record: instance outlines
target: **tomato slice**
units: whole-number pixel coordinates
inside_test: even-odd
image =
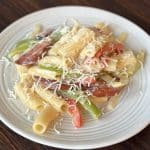
[[[107,55],[115,53],[118,54],[122,53],[124,48],[124,45],[120,43],[106,43],[103,47],[98,50],[94,57],[98,58],[102,56],[103,55]]]
[[[120,92],[122,88],[118,88],[108,87],[104,87],[102,88],[94,89],[92,90],[92,94],[97,97],[103,97],[108,96],[106,97],[115,96],[116,94],[120,94],[118,93]]]
[[[68,100],[67,101],[68,107],[68,111],[70,115],[72,118],[72,120],[74,127],[79,128],[82,126],[82,119],[81,114],[77,105],[75,101],[76,100],[70,100],[72,99]]]
[[[97,81],[94,85],[93,83],[90,87],[86,87],[85,89],[90,91],[91,92],[93,96],[99,97],[103,97],[107,96],[108,97],[117,95],[115,94],[119,94],[119,93],[123,88],[124,87],[115,88],[107,85],[105,81],[101,80],[99,81]]]

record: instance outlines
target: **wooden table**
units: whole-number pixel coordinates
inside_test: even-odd
[[[76,5],[91,6],[108,10],[121,15],[133,21],[140,26],[146,31],[150,34],[150,0],[95,0],[0,0],[0,31],[4,30],[3,29],[14,21],[25,15],[38,10],[46,8],[51,7],[62,5]],[[30,141],[18,135],[12,131],[1,122],[0,123],[0,150],[53,150],[57,148],[53,148],[41,145]],[[124,142],[108,147],[100,149],[101,150],[150,150],[150,126],[137,135]]]

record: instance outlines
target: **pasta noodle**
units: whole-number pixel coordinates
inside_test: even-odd
[[[58,42],[57,41],[55,45],[53,45],[52,49],[49,49],[51,50],[47,53],[50,55],[58,55],[57,50],[63,48],[67,42],[70,42],[72,37],[73,36],[77,33],[78,29],[78,24],[77,24],[75,25],[74,25],[73,29],[68,33],[62,36],[62,37]]]
[[[123,70],[125,68],[128,74],[131,75],[135,72],[137,63],[137,60],[135,56],[132,51],[127,51],[122,54],[120,56],[118,60],[117,69],[119,70]]]
[[[23,83],[19,83],[21,82],[17,83],[16,83],[14,88],[16,93],[22,102],[24,104],[28,107],[33,110],[37,110],[38,111],[42,109],[43,109],[44,106],[42,98],[38,96],[35,92],[31,92],[33,91],[29,88],[28,87],[24,87]]]
[[[46,56],[37,63],[40,64],[47,66],[57,66],[59,68],[65,68],[63,69],[67,68],[67,64],[65,60],[60,56],[59,56],[49,55],[51,56]]]
[[[39,114],[36,118],[34,122],[32,127],[34,132],[38,134],[43,134],[45,132],[48,127],[48,126],[52,121],[56,119],[59,114],[53,107],[49,105],[50,106],[46,106]]]
[[[29,75],[34,76],[38,76],[48,79],[59,79],[57,72],[52,71],[40,68],[38,66],[34,66],[30,68],[28,72]]]
[[[105,69],[106,71],[115,72],[117,68],[117,64],[118,60],[114,59],[110,59],[108,63],[108,64]]]
[[[98,106],[102,107],[102,106],[106,104],[108,100],[108,97],[98,97],[90,96],[89,98],[92,102]]]
[[[90,42],[94,37],[94,32],[88,29],[83,27],[84,28],[79,29],[79,30],[67,43],[65,40],[65,44],[63,46],[60,44],[64,41],[63,37],[58,41],[54,47],[52,47],[51,51],[49,52],[53,54],[53,52],[54,50],[56,54],[60,56],[62,56],[67,60],[69,61],[67,62],[69,66],[72,66],[74,62],[77,58],[79,55],[80,51],[84,48],[86,44]],[[58,48],[58,45],[61,45],[62,47],[60,48]],[[69,58],[71,59],[68,59]]]
[[[62,112],[66,111],[66,102],[61,98],[60,98],[57,96],[52,92],[44,89],[40,86],[37,86],[35,89],[35,90],[44,100],[52,105],[58,112]]]
[[[108,100],[107,108],[109,111],[113,110],[117,105],[118,104],[120,95],[115,96],[111,97],[109,101]]]
[[[99,22],[101,23],[98,23],[94,26],[99,29],[105,34],[109,34],[110,33],[110,29],[109,29],[108,25],[107,25],[103,22]]]
[[[115,39],[118,41],[122,43],[124,43],[126,41],[127,37],[127,33],[123,32]]]
[[[17,65],[16,63],[16,68],[18,73],[20,77],[24,75],[22,74],[27,74],[28,72],[28,67],[20,65]]]

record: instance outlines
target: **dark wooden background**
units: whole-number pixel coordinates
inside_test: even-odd
[[[50,7],[58,6],[63,5],[77,5],[90,6],[105,9],[114,12],[123,16],[131,20],[140,26],[146,31],[150,34],[150,0],[0,0],[0,31],[4,30],[3,29],[14,21],[25,15],[38,10]],[[56,150],[56,148],[53,148],[41,145],[30,141],[18,135],[12,131],[1,122],[0,123],[0,150]],[[124,142],[109,147],[98,149],[101,150],[150,150],[150,126],[137,135]]]

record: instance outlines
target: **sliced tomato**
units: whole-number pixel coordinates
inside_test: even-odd
[[[108,87],[107,86],[105,87],[94,89],[91,91],[94,96],[99,97],[103,97],[107,96],[107,97],[111,96],[115,96],[115,95],[120,93],[118,92],[120,92],[122,88],[118,88]]]
[[[99,58],[101,56],[102,56],[104,50],[104,46],[103,48],[100,48],[96,53],[94,57]]]
[[[51,43],[47,41],[43,41],[43,42],[36,45],[30,50],[24,54],[20,56],[18,60],[15,61],[15,63],[22,65],[27,65],[25,66],[30,65],[36,64],[35,63],[39,60],[37,59],[41,58],[43,53],[48,51],[48,48],[47,48],[50,44]]]
[[[100,80],[98,81],[97,81],[93,84],[90,85],[90,87],[86,86],[84,86],[82,90],[86,91],[87,90],[91,92],[93,96],[99,97],[103,97],[107,96],[107,97],[111,96],[115,96],[116,94],[120,94],[119,93],[123,88],[124,87],[115,88],[107,85],[107,84],[104,80]]]
[[[68,111],[70,115],[72,118],[72,120],[74,127],[79,128],[82,126],[82,119],[81,114],[77,105],[75,101],[76,100],[70,100],[72,99],[68,100],[67,101],[68,107]]]
[[[123,52],[124,46],[123,44],[119,43],[106,43],[103,47],[98,50],[94,57],[98,58],[102,56],[103,55],[107,55],[113,53],[119,54]]]

